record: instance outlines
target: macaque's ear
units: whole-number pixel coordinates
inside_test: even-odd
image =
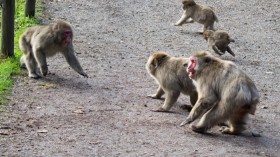
[[[59,29],[59,25],[56,23],[54,23],[52,27],[53,29],[53,30],[57,31]]]
[[[165,54],[164,54],[159,57],[154,58],[152,63],[155,67],[156,68],[166,59],[167,55]]]
[[[159,61],[155,58],[154,60],[153,58],[152,65],[155,67],[153,68],[157,68],[159,63],[157,62]]]
[[[192,0],[183,0],[182,3],[183,5],[187,7],[196,5],[196,3]]]
[[[197,4],[193,1],[192,1],[187,5],[189,6],[193,6]]]

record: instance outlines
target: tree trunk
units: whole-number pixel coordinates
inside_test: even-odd
[[[1,50],[4,57],[10,56],[14,56],[14,22],[15,4],[15,0],[3,0],[2,5],[2,41]]]
[[[35,8],[36,0],[26,0],[25,7],[25,16],[28,17],[34,17],[35,15]]]

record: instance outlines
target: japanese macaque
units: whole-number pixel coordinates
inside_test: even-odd
[[[76,72],[85,77],[89,77],[88,76],[81,67],[79,62],[74,53],[74,50],[72,42],[73,38],[73,32],[70,25],[64,21],[60,20],[55,23],[43,26],[36,26],[28,28],[21,36],[19,40],[20,49],[24,53],[20,60],[21,67],[26,67],[28,71],[28,76],[35,79],[40,78],[42,74],[42,76],[46,76],[48,72],[47,62],[46,61],[46,57],[53,56],[59,52],[63,54],[66,59],[68,63]],[[39,67],[41,74],[40,76],[35,70]]]
[[[190,23],[197,22],[204,25],[202,33],[207,30],[214,30],[214,23],[215,21],[218,22],[218,18],[217,17],[212,9],[206,6],[196,4],[194,1],[195,0],[182,0],[183,8],[184,11],[183,14],[179,20],[174,24],[172,25],[179,26],[180,26],[186,23]]]
[[[231,38],[230,37],[227,32],[220,30],[213,31],[211,30],[207,30],[203,33],[204,39],[208,40],[207,41],[209,46],[211,46],[215,53],[219,54],[217,55],[222,55],[226,52],[225,51],[229,52],[232,56],[236,56],[235,55],[232,51],[228,45],[231,43],[229,42],[236,42]]]
[[[184,65],[189,73],[189,77],[193,80],[198,92],[198,99],[185,121],[181,123],[181,126],[192,122],[199,117],[201,117],[197,124],[192,124],[191,129],[196,132],[203,133],[215,125],[227,122],[228,126],[221,128],[221,132],[227,134],[240,134],[245,128],[246,121],[248,114],[254,115],[258,101],[259,103],[259,94],[253,81],[231,61],[226,61],[215,57],[206,51],[199,51],[192,56],[189,61]]]
[[[189,62],[189,58],[177,58],[169,56],[168,54],[164,52],[159,51],[153,53],[149,58],[146,64],[146,68],[149,74],[155,79],[159,86],[157,90],[156,94],[147,96],[156,99],[160,99],[165,93],[165,101],[163,106],[158,109],[152,111],[161,112],[168,112],[177,100],[181,92],[182,93],[190,96],[190,101],[193,107],[197,100],[197,93],[195,88],[184,67],[184,63]]]

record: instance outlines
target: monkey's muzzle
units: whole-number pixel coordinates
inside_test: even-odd
[[[186,67],[186,71],[189,72],[189,78],[193,78],[195,72],[196,62],[195,58],[194,57],[190,57],[190,61],[187,65],[185,64],[184,63],[184,67]]]

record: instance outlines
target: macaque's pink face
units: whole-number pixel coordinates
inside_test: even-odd
[[[64,32],[63,45],[63,46],[67,46],[71,41],[72,43],[72,37],[73,35],[71,30],[65,30]]]
[[[196,59],[195,57],[190,57],[190,61],[188,65],[186,70],[187,70],[188,73],[189,71],[189,78],[191,78],[191,80],[194,76],[196,65],[197,64]]]

